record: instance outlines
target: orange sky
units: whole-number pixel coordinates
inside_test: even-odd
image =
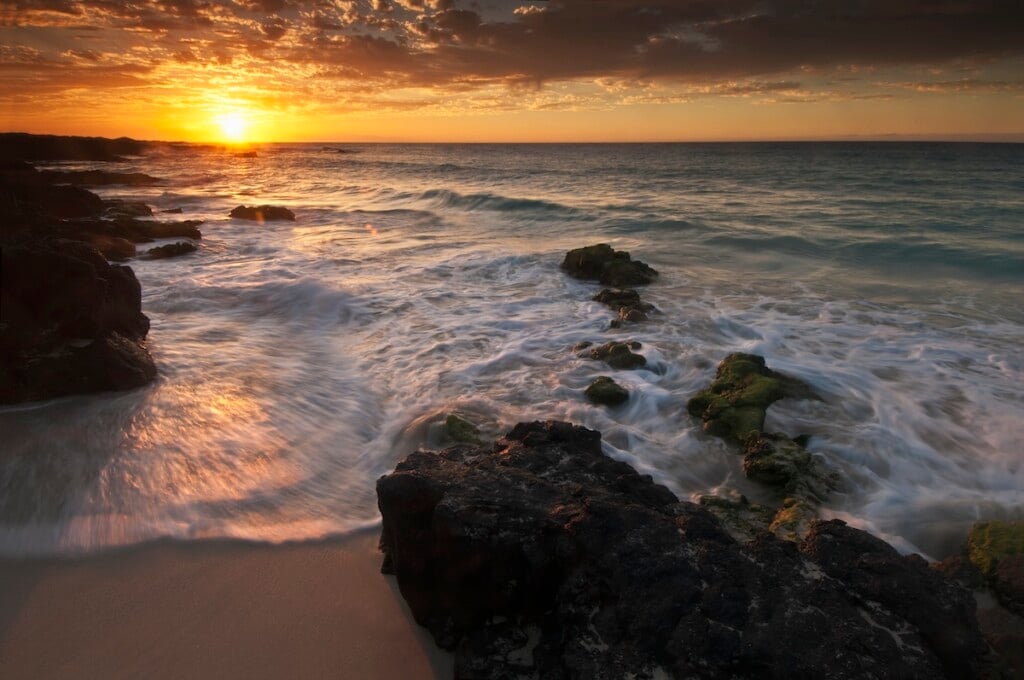
[[[627,0],[468,0],[12,0],[0,6],[0,130],[206,141],[627,141],[840,138],[951,138],[1024,140],[1024,6],[1015,1],[964,2],[956,0],[720,0],[716,2]]]

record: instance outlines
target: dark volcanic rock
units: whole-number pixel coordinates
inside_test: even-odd
[[[286,208],[282,207],[266,205],[249,207],[245,206],[239,206],[233,209],[230,213],[230,217],[237,219],[251,220],[260,222],[280,220],[294,221],[295,217],[293,212]]]
[[[520,424],[494,447],[458,446],[440,452],[416,451],[377,483],[386,569],[394,574],[416,620],[429,629],[440,646],[456,651],[456,677],[477,678],[752,678],[973,678],[985,647],[976,626],[972,596],[933,571],[917,556],[901,557],[887,544],[837,521],[816,523],[800,546],[763,532],[747,543],[737,543],[709,511],[677,500],[667,489],[601,453],[600,434],[562,422]]]
[[[646,366],[646,357],[630,351],[635,348],[639,348],[639,343],[609,342],[589,350],[590,358],[603,361],[613,368],[628,370],[637,369]]]
[[[608,244],[602,243],[568,251],[561,265],[562,269],[571,276],[581,279],[596,280],[605,285],[618,288],[649,284],[659,275],[655,270],[642,262],[632,260],[630,254],[624,251],[616,251]]]
[[[797,380],[771,370],[766,367],[764,358],[756,355],[736,353],[729,355],[719,364],[715,378],[711,385],[689,400],[687,408],[691,415],[702,418],[704,432],[739,442],[752,432],[762,432],[768,406],[783,397],[809,398],[812,394],[809,387]]]
[[[145,253],[143,257],[150,260],[172,258],[188,254],[196,251],[197,247],[194,243],[188,242],[175,242],[177,243],[168,244],[152,248]]]
[[[141,288],[130,267],[110,265],[96,249],[77,241],[55,240],[23,245],[4,245],[2,255],[2,286],[0,300],[0,403],[16,403],[80,393],[137,387],[153,379],[157,373],[151,357],[141,343],[149,330],[149,320],[141,312]]]
[[[151,207],[143,202],[118,200],[117,199],[105,201],[105,216],[113,218],[125,218],[148,217],[152,216],[153,212]]]
[[[610,406],[616,406],[628,400],[629,396],[629,392],[617,383],[609,376],[598,376],[585,390],[585,394],[590,401],[599,404]]]
[[[81,234],[81,240],[97,249],[106,258],[111,261],[124,261],[136,255],[136,246],[132,242],[120,237],[89,233]]]

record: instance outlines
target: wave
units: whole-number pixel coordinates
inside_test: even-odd
[[[490,193],[462,194],[448,189],[431,189],[420,194],[419,199],[430,202],[441,207],[460,209],[470,211],[482,210],[489,211],[508,212],[555,213],[566,216],[574,216],[580,213],[578,209],[558,203],[537,199],[530,199],[512,198]]]

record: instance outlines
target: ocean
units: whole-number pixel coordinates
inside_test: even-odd
[[[74,555],[166,536],[188,539],[228,537],[277,543],[347,533],[379,522],[373,483],[412,449],[442,444],[440,421],[454,411],[479,426],[484,439],[497,437],[521,420],[564,419],[602,431],[606,453],[652,475],[683,498],[735,489],[757,502],[779,502],[772,491],[744,479],[737,450],[702,433],[685,402],[712,379],[716,363],[733,350],[763,354],[769,366],[808,381],[822,399],[778,402],[769,410],[766,430],[810,435],[809,449],[841,482],[821,511],[878,534],[903,551],[939,558],[957,551],[973,521],[1024,517],[1024,145],[903,143],[515,145],[264,145],[253,159],[236,157],[231,149],[186,145],[162,148],[117,168],[167,178],[160,187],[103,187],[96,193],[184,211],[161,219],[206,219],[199,253],[173,260],[132,260],[152,327],[147,341],[162,375],[146,389],[0,409],[0,555]],[[601,286],[568,278],[558,267],[567,249],[604,241],[650,264],[662,275],[640,294],[659,310],[648,321],[609,330],[612,311],[591,299]],[[647,370],[611,373],[633,396],[615,410],[591,405],[582,390],[609,367],[574,355],[574,343],[638,339]],[[260,224],[228,219],[231,207],[266,203],[290,207],[298,220]]]

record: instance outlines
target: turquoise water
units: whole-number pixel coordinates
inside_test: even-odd
[[[821,401],[778,403],[769,411],[768,428],[812,435],[810,448],[843,482],[823,511],[874,531],[901,547],[937,557],[952,551],[975,518],[1024,517],[1024,351],[1024,145],[949,144],[437,145],[270,145],[248,160],[211,147],[166,149],[130,162],[131,169],[168,178],[167,186],[102,190],[207,220],[199,254],[178,260],[133,262],[153,326],[148,342],[162,371],[159,383],[138,392],[75,398],[0,412],[0,554],[85,552],[162,535],[287,540],[341,533],[378,521],[372,482],[415,446],[438,444],[436,423],[449,411],[461,412],[494,437],[522,419],[565,418],[603,431],[607,452],[653,475],[682,496],[733,487],[760,501],[778,500],[744,479],[734,450],[704,435],[685,409],[686,399],[710,380],[716,363],[731,350],[761,352],[772,366],[804,378],[824,397]],[[642,294],[660,310],[646,323],[609,331],[610,311],[589,299],[599,286],[566,278],[557,268],[566,249],[601,241],[629,251],[662,273]],[[606,369],[569,351],[580,340],[636,338],[651,369],[615,376],[634,393],[625,406],[611,411],[588,404],[581,390]],[[297,222],[257,225],[226,218],[239,203],[279,203],[295,210]]]

